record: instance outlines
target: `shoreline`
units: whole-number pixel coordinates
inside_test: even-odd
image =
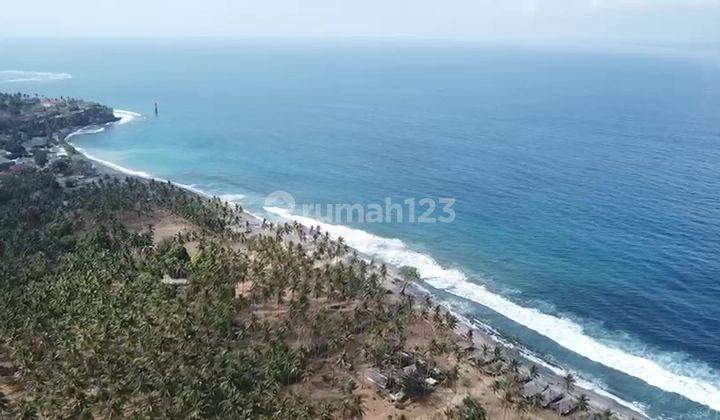
[[[448,306],[436,298],[432,297],[434,304],[438,304],[455,315],[460,321],[454,332],[460,340],[464,340],[469,330],[473,330],[473,342],[476,348],[486,345],[495,344],[500,345],[512,354],[522,358],[526,364],[534,364],[540,368],[542,381],[551,386],[560,386],[563,380],[562,373],[571,373],[560,366],[556,366],[531,353],[531,350],[518,347],[493,330],[491,326],[483,324],[478,326],[464,316],[455,312]],[[147,181],[151,180],[170,183],[190,193],[205,198],[218,198],[232,204],[237,203],[187,185],[153,176],[146,172],[129,169],[93,156],[69,141],[72,137],[100,133],[108,127],[123,125],[142,115],[127,111],[113,110],[121,120],[98,126],[83,127],[73,131],[62,140],[76,150],[81,158],[91,163],[101,176],[105,175],[113,177],[132,177]],[[589,397],[593,408],[599,410],[610,409],[620,418],[649,418],[640,407],[606,391],[599,386],[576,376],[579,380],[575,387]],[[386,287],[395,293],[399,293],[401,282],[399,272],[400,266],[384,260],[388,264],[388,269],[391,274],[386,282]],[[407,291],[419,300],[431,294],[420,284],[410,282]],[[254,235],[263,229],[259,225],[263,219],[243,208],[242,212],[257,223],[251,223]],[[376,258],[350,245],[350,249],[355,249],[363,257],[375,259]],[[277,214],[273,215],[286,222],[292,222],[296,220]],[[306,229],[311,228],[306,223],[298,222]],[[338,238],[330,234],[333,241]],[[316,221],[314,225],[321,223]]]
[[[531,350],[513,343],[490,326],[479,321],[473,322],[464,315],[459,313],[436,297],[420,283],[412,282],[407,286],[406,294],[410,294],[420,301],[429,295],[435,304],[438,304],[458,318],[459,322],[455,334],[461,339],[465,339],[469,330],[473,331],[473,341],[476,348],[480,348],[482,344],[493,345],[500,345],[512,354],[520,358],[527,364],[536,365],[541,369],[543,382],[560,387],[566,374],[573,374],[576,380],[576,388],[584,391],[592,402],[598,402],[597,408],[610,409],[620,418],[650,418],[641,407],[605,390],[600,386],[591,382],[560,366],[555,365],[545,360],[539,355],[532,354]],[[388,289],[398,294],[402,284],[399,265],[393,264],[387,261],[379,260],[388,264],[388,269],[392,274],[387,283]],[[360,255],[369,260],[376,258],[356,249],[349,243],[350,248],[358,251]],[[315,222],[315,225],[321,226],[325,232],[329,232],[326,223]],[[297,222],[297,220],[276,215],[283,221]],[[337,237],[331,233],[330,238],[336,241]],[[310,228],[306,224],[299,222],[303,227]],[[419,281],[424,283],[423,278]]]

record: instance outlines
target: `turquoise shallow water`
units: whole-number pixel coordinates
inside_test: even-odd
[[[638,402],[650,416],[670,418],[715,418],[720,407],[720,181],[720,55],[538,49],[431,43],[203,41],[16,41],[0,41],[0,90],[83,97],[143,114],[134,121],[92,136],[77,137],[74,142],[95,157],[236,200],[257,214],[268,215],[263,197],[278,189],[291,193],[299,203],[383,203],[387,196],[393,199],[453,197],[456,217],[452,223],[345,223],[346,228],[327,226],[366,253],[395,263],[419,266],[427,288],[470,319],[488,324],[544,359],[579,373],[583,378],[630,402]],[[25,82],[1,70],[49,72],[57,76],[32,74]],[[160,115],[152,115],[153,101],[159,102]]]

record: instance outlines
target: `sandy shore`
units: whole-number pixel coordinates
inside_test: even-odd
[[[495,378],[482,374],[470,363],[463,362],[461,385],[450,392],[440,392],[435,399],[413,407],[405,407],[400,411],[391,404],[378,398],[373,385],[365,382],[362,390],[369,397],[366,401],[368,407],[367,414],[368,418],[386,418],[390,415],[402,414],[411,418],[434,418],[446,408],[455,406],[467,395],[471,395],[479,400],[488,411],[490,418],[498,418],[505,415],[499,398],[489,389]],[[641,412],[633,410],[610,397],[591,390],[576,386],[571,398],[584,394],[588,396],[594,413],[608,409],[612,410],[617,418],[647,418]],[[127,220],[129,227],[135,225],[139,228],[151,223],[156,226],[156,240],[172,236],[179,232],[192,230],[192,226],[185,221],[169,214],[162,214],[152,220]],[[454,332],[458,341],[469,347],[468,331],[472,330],[472,344],[477,350],[485,346],[503,345],[497,338],[487,332],[460,322]],[[72,155],[71,159],[81,159],[90,162],[97,171],[98,178],[107,176],[121,178],[132,177],[147,181],[147,177],[124,173],[95,159],[91,159],[81,153]],[[540,388],[562,392],[563,386],[563,378],[545,367],[538,365],[540,376],[534,381]],[[239,229],[249,229],[248,236],[261,235],[267,228],[262,221],[247,212],[243,212]],[[395,295],[399,295],[403,282],[399,273],[399,267],[388,266],[389,274],[385,287]],[[551,409],[543,409],[529,413],[529,418],[558,418],[558,414]],[[522,354],[513,348],[506,346],[504,350],[509,357],[521,360],[524,366],[531,366],[533,362],[524,358]],[[414,295],[418,301],[426,299],[426,293],[419,285],[410,285],[405,292]],[[421,329],[412,332],[422,337],[426,332]],[[199,194],[199,192],[185,188],[189,194]],[[292,237],[295,243],[303,241],[298,237]],[[307,238],[304,246],[312,246]],[[91,176],[85,182],[92,182]]]

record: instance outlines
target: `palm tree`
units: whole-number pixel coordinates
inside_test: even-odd
[[[495,346],[493,350],[493,356],[494,360],[502,360],[503,358],[502,350],[500,346]]]
[[[457,327],[458,320],[453,314],[448,311],[445,315],[445,323],[448,329],[453,330]]]
[[[2,415],[6,413],[10,408],[9,402],[5,396],[1,391],[0,393],[0,415]]]
[[[476,400],[472,398],[468,395],[463,399],[462,403],[458,409],[456,417],[460,420],[487,420],[487,415],[484,409]]]
[[[508,384],[506,380],[504,379],[500,379],[493,381],[493,382],[490,387],[491,391],[493,391],[493,393],[497,394],[502,390],[507,390],[508,388]]]
[[[513,373],[517,373],[521,365],[519,361],[517,359],[513,358],[509,363],[508,366],[508,370]]]
[[[535,409],[541,408],[543,404],[544,396],[540,393],[535,393],[529,397],[529,402],[531,407]]]
[[[530,405],[528,401],[524,398],[518,398],[515,402],[514,408],[517,413],[519,418],[524,418],[528,413],[530,409]]]
[[[489,351],[489,346],[485,343],[484,342],[481,346],[481,353],[483,357],[487,355]]]
[[[416,267],[404,266],[400,269],[400,273],[403,277],[404,281],[400,294],[404,296],[407,285],[412,281],[416,281],[420,279],[420,275]]]
[[[566,392],[570,393],[574,390],[576,381],[575,377],[570,373],[569,373],[564,377],[563,378],[563,386]]]
[[[365,414],[365,410],[364,403],[362,395],[353,395],[343,400],[341,409],[343,418],[350,419],[361,419]]]
[[[589,412],[590,408],[589,401],[587,395],[583,394],[578,397],[578,398],[576,402],[576,409],[580,411],[585,413]]]
[[[596,413],[593,417],[594,420],[613,420],[616,418],[614,413],[609,409],[607,409],[599,413]]]
[[[32,400],[26,400],[22,401],[18,411],[17,416],[20,420],[33,420],[38,418],[38,411],[36,405],[36,401]]]
[[[501,400],[501,404],[503,408],[503,414],[504,412],[503,418],[505,419],[507,416],[508,411],[514,407],[515,403],[514,395],[511,390],[507,390],[503,395]]]
[[[529,373],[529,380],[533,380],[538,378],[539,376],[539,370],[537,366],[538,365],[532,364],[534,365],[531,365]]]

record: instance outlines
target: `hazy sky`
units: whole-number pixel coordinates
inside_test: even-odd
[[[421,37],[503,41],[572,42],[596,41],[603,42],[720,42],[720,0],[286,0],[63,0],[6,0],[0,7],[0,36],[218,36],[237,37],[244,36]]]

